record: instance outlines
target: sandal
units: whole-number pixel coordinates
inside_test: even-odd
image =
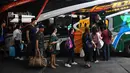
[[[92,67],[90,66],[92,65],[88,64],[86,65],[85,66],[85,67],[90,68]]]
[[[58,67],[60,65],[56,64],[54,65]]]
[[[51,65],[51,68],[55,69],[57,68],[53,65]]]

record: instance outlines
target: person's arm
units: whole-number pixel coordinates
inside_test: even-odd
[[[93,40],[91,41],[94,46],[95,49],[96,47],[96,45]]]
[[[51,44],[55,44],[58,43],[54,41],[52,42],[51,43]]]
[[[89,34],[89,39],[90,37],[91,42],[94,46],[96,49],[96,45],[92,39],[92,34]]]
[[[40,56],[40,54],[39,43],[39,36],[37,32],[36,37],[36,43],[35,47],[36,45],[36,50]]]
[[[22,31],[20,29],[20,34],[21,34],[20,38],[20,42],[23,43],[22,38]]]
[[[27,30],[26,33],[27,42],[30,43],[29,32],[29,30]]]
[[[15,30],[14,29],[13,36],[14,41],[16,37],[16,33],[17,34]]]
[[[36,41],[36,49],[38,53],[39,51],[39,46],[38,45],[39,41],[37,39]]]

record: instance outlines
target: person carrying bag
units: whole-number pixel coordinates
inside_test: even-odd
[[[29,62],[29,66],[36,67],[46,67],[47,66],[47,62],[46,58],[43,58],[47,55],[45,55],[44,42],[44,34],[43,33],[44,29],[44,25],[42,24],[39,25],[39,30],[36,34],[36,49],[35,56],[31,57],[30,58]]]

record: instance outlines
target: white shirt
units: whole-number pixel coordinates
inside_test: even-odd
[[[17,29],[16,28],[13,32],[13,36],[14,40],[22,40],[22,34],[21,30]]]

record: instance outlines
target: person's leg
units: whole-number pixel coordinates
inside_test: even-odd
[[[74,49],[71,49],[71,53],[72,63],[76,61],[74,61],[74,55],[75,57],[74,53]]]
[[[28,49],[27,47],[28,51],[28,56],[29,58],[33,56],[35,56],[34,53],[35,50],[33,49],[35,48],[33,43],[31,41],[28,45]]]
[[[106,44],[104,42],[103,51],[103,56],[104,60],[107,60],[107,53]]]
[[[18,57],[19,55],[21,61],[22,60],[24,59],[22,53],[20,45],[21,46],[20,40],[16,43],[18,43],[18,54],[19,52]]]
[[[93,57],[94,53],[93,50],[95,49],[91,48],[88,50],[89,58],[88,56],[89,60],[89,61],[93,61]]]
[[[56,67],[54,65],[54,54],[51,54],[51,67],[55,69]]]
[[[30,55],[30,52],[31,54],[29,47],[30,49],[30,45],[29,42],[26,46],[26,58],[28,59]]]
[[[97,60],[96,57],[96,50],[94,50],[93,53],[93,61],[95,62]]]
[[[71,67],[70,63],[72,54],[71,55],[71,51],[72,50],[68,49],[68,59],[66,63],[65,64],[66,67]]]
[[[91,67],[90,62],[92,58],[92,53],[91,52],[93,51],[88,51],[86,55],[86,65],[89,69]]]
[[[45,48],[43,48],[43,55],[46,59],[47,58],[47,54]]]
[[[59,66],[56,62],[56,53],[54,56],[54,66]]]
[[[88,57],[87,52],[85,52],[84,60],[86,64],[87,61],[87,55]]]
[[[108,61],[110,57],[110,51],[108,43],[106,46],[106,55]]]
[[[69,49],[68,52],[68,59],[66,63],[69,64],[70,64],[72,53],[71,54],[71,49]]]
[[[40,55],[43,56],[44,56],[43,52],[43,48],[40,48]]]
[[[20,59],[22,56],[20,45],[21,45],[20,41],[18,41],[18,45],[19,55]]]
[[[79,64],[75,61],[75,57],[74,48],[72,48],[71,53],[71,58],[72,64],[71,62],[72,65],[76,65]]]
[[[108,59],[110,59],[110,45],[108,45]]]
[[[16,40],[15,41],[15,52],[16,50],[15,54],[16,52],[16,57],[21,57],[20,52],[21,54],[20,44],[19,46],[20,41]]]
[[[83,50],[85,55],[84,56],[84,60],[86,63],[87,59],[87,51],[85,45],[83,45]]]

